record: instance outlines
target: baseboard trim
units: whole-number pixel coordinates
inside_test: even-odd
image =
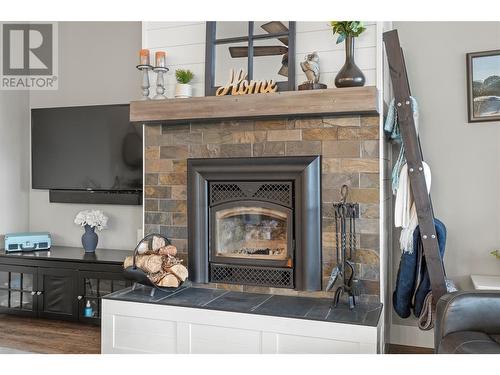
[[[434,348],[434,330],[427,331],[423,331],[415,326],[391,325],[390,330],[390,344],[420,347]]]
[[[434,352],[433,348],[418,347],[410,346],[398,345],[394,344],[390,344],[387,353],[390,354],[397,354],[395,355],[401,354],[405,355],[406,354],[423,354],[427,355],[430,354],[434,354]]]

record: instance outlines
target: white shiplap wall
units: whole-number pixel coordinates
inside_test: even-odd
[[[205,22],[143,22],[143,48],[151,48],[152,58],[157,50],[163,50],[167,51],[167,64],[170,70],[166,76],[166,95],[172,98],[174,94],[175,78],[174,72],[177,68],[190,69],[194,74],[194,78],[192,82],[194,96],[204,96],[205,45],[206,31],[206,27]],[[154,94],[155,90],[156,75],[152,73],[150,78],[151,86],[151,94]]]
[[[180,68],[192,70],[195,76],[192,82],[194,96],[204,96],[205,42],[205,22],[142,22],[143,34],[142,40],[143,48],[150,48],[153,55],[156,50],[167,50],[167,63],[170,70],[166,77],[167,97],[173,97],[175,78],[174,74],[175,70]],[[337,45],[327,21],[321,22],[297,22],[296,27],[296,81],[298,85],[306,79],[299,64],[307,53],[318,51],[320,56],[321,74],[321,81],[330,87],[334,87],[333,83],[335,76],[342,66],[345,58],[344,43]],[[356,49],[355,56],[357,65],[362,69],[365,75],[367,85],[376,85],[377,35],[376,22],[366,22],[367,31],[356,39]],[[155,90],[156,75],[151,73],[151,95]]]

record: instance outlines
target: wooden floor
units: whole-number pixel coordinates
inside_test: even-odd
[[[0,314],[0,347],[5,347],[35,353],[62,354],[100,354],[100,327],[92,325],[54,320],[38,319],[22,317]]]
[[[9,315],[0,314],[0,347],[2,347],[36,353],[59,354],[100,354],[100,327],[92,325],[54,320],[28,318]],[[428,348],[395,345],[391,344],[388,348],[388,354],[432,354],[434,349]]]

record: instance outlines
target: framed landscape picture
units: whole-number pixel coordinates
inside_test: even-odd
[[[467,75],[468,97],[468,120],[471,124],[472,122],[491,121],[500,121],[500,49],[493,51],[489,51],[470,53],[467,54]]]

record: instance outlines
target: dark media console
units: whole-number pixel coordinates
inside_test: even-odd
[[[10,253],[0,250],[0,314],[5,313],[35,317],[61,319],[99,324],[101,319],[101,297],[108,294],[125,288],[132,283],[123,278],[123,262],[126,256],[131,255],[131,251],[121,250],[99,249],[94,253],[88,254],[79,248],[53,246],[50,250],[40,251]],[[86,305],[90,305],[91,313],[86,313]]]
[[[90,191],[80,190],[49,190],[49,201],[53,203],[76,203],[99,204],[133,205],[142,205],[142,191],[96,191],[88,190]]]

